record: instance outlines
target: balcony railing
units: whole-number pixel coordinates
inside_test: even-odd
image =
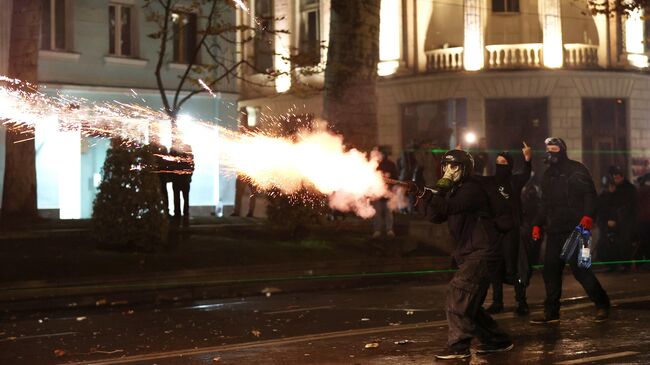
[[[485,47],[488,55],[486,64],[486,68],[494,69],[507,68],[505,69],[516,68],[539,68],[543,67],[541,53],[544,44],[538,43],[526,43],[522,44],[488,45]]]
[[[543,68],[543,43],[527,43],[525,44],[513,44],[491,45],[485,46],[486,58],[484,69]],[[427,60],[427,70],[431,72],[448,71],[457,71],[463,69],[463,47],[453,47],[431,50],[426,52]],[[598,45],[593,45],[572,43],[564,45],[564,67],[571,68],[590,68],[598,66]]]
[[[426,52],[427,60],[427,71],[454,71],[463,69],[463,47],[452,47],[450,48],[445,48],[428,51]]]
[[[564,57],[565,67],[577,68],[588,67],[598,67],[598,46],[585,44],[572,43],[570,44],[564,44]]]

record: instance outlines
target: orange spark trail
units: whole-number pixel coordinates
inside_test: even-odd
[[[310,132],[303,131],[290,138],[274,136],[262,133],[241,134],[217,126],[211,123],[179,118],[178,125],[182,137],[192,142],[194,150],[214,151],[222,167],[233,174],[244,174],[256,185],[263,189],[277,188],[284,193],[292,194],[304,187],[313,189],[328,196],[330,207],[343,211],[351,211],[362,217],[369,217],[375,214],[369,200],[386,197],[394,201],[397,195],[387,189],[381,174],[377,169],[378,158],[353,149],[347,150],[344,146],[342,137],[323,129]],[[151,135],[159,132],[162,121],[170,122],[164,113],[140,105],[117,102],[94,104],[86,100],[60,96],[50,97],[38,92],[27,93],[12,89],[0,87],[0,120],[9,127],[21,130],[35,129],[36,122],[47,122],[58,123],[58,130],[75,130],[86,136],[123,139],[127,143],[144,143],[146,134],[149,141],[155,140],[160,141],[160,135]],[[217,143],[216,150],[209,149]]]

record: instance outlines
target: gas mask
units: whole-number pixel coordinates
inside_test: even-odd
[[[443,166],[443,171],[444,173],[442,179],[447,179],[454,183],[455,183],[461,180],[462,174],[462,169],[460,165],[455,163],[448,163]]]

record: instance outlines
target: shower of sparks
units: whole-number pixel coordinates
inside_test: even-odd
[[[212,97],[216,98],[217,96],[212,90],[202,79],[198,79],[198,82],[201,86],[203,88],[207,91],[209,92]]]
[[[234,3],[243,10],[247,12],[249,11],[248,7],[244,4],[243,0],[233,0]]]
[[[369,201],[382,197],[389,198],[392,202],[400,198],[387,188],[382,175],[377,169],[379,158],[374,155],[367,157],[365,153],[353,149],[346,150],[342,137],[326,130],[322,123],[311,131],[306,129],[287,137],[279,137],[267,132],[260,131],[240,133],[217,126],[212,123],[199,121],[180,116],[177,122],[179,131],[176,137],[184,143],[192,144],[194,150],[210,151],[219,139],[215,150],[221,168],[231,175],[242,174],[262,190],[276,189],[310,205],[309,198],[296,195],[306,188],[327,196],[330,207],[342,211],[351,211],[362,217],[371,217],[375,213]],[[119,102],[92,103],[87,100],[60,95],[51,97],[37,91],[26,92],[11,88],[0,87],[0,121],[9,128],[19,131],[36,130],[36,123],[57,123],[57,127],[48,131],[78,131],[82,136],[100,138],[119,138],[126,144],[142,144],[152,141],[161,142],[164,123],[169,126],[169,118],[164,112],[153,110],[144,106]],[[281,127],[286,119],[300,119],[295,108],[291,108],[283,119],[271,120],[267,124]],[[180,162],[179,158],[162,153],[157,156],[169,161]],[[0,80],[17,85],[15,80],[4,78]],[[162,170],[157,172],[183,172]],[[134,100],[138,95],[132,91]],[[135,165],[136,169],[147,168]]]

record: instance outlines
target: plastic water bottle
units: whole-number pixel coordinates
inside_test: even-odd
[[[591,251],[591,242],[592,244],[591,232],[588,230],[583,230],[582,234],[581,234],[579,250],[578,257],[578,267],[585,269],[589,268],[592,264]]]

